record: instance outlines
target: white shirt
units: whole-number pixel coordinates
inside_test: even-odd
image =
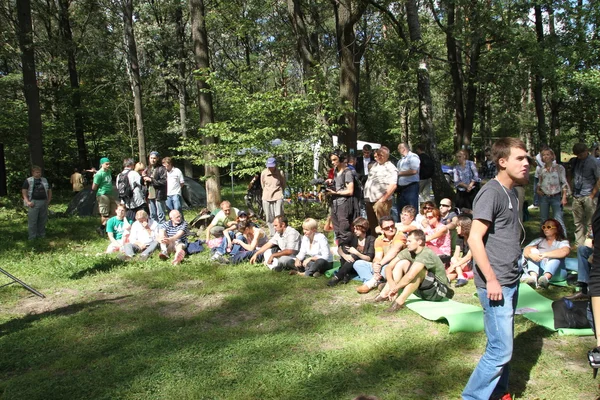
[[[397,184],[398,170],[390,161],[387,161],[383,164],[375,163],[369,171],[367,180],[364,187],[364,198],[370,202],[376,202],[385,195],[389,186]]]
[[[181,195],[181,186],[184,182],[184,178],[182,172],[178,168],[174,167],[170,170],[172,171],[167,171],[167,196]]]
[[[140,222],[136,221],[132,224],[131,228],[131,232],[129,236],[129,242],[134,243],[139,242],[145,244],[149,244],[153,241],[155,241],[158,236],[158,223],[151,219],[148,219],[149,230],[145,229]]]
[[[302,261],[307,257],[316,257],[320,259],[324,259],[329,262],[333,262],[333,256],[330,249],[328,241],[325,235],[321,233],[315,233],[312,244],[307,236],[303,236],[302,238],[300,250],[296,258]]]

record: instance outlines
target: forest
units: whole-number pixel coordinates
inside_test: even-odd
[[[186,175],[205,180],[210,205],[218,204],[220,180],[229,179],[231,164],[238,179],[264,168],[265,153],[283,157],[299,180],[311,176],[314,145],[331,148],[333,134],[348,151],[355,152],[357,139],[385,144],[395,151],[398,142],[426,143],[437,166],[453,162],[453,153],[464,147],[474,155],[499,137],[518,136],[534,154],[542,143],[550,145],[557,154],[570,151],[573,144],[582,141],[590,145],[597,141],[600,90],[599,53],[600,3],[586,0],[402,0],[225,0],[0,0],[0,142],[4,148],[9,192],[16,193],[31,164],[41,165],[55,185],[66,186],[73,169],[95,167],[101,157],[109,156],[117,168],[124,156],[144,160],[151,149],[172,157]],[[446,181],[436,178],[433,188],[441,190]]]

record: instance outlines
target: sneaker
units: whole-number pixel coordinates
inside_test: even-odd
[[[540,276],[537,282],[538,287],[540,287],[544,289],[547,289],[549,285],[549,281],[547,277],[545,275],[541,275],[543,276]]]
[[[229,258],[228,258],[224,256],[220,256],[216,258],[216,261],[220,264],[229,264],[230,262]]]
[[[165,253],[164,251],[159,254],[159,258],[164,261],[167,260],[168,260],[169,257],[166,251]]]
[[[142,254],[139,256],[139,260],[142,261],[146,261],[149,257],[149,255],[147,254]]]
[[[539,206],[538,206],[534,204],[531,205],[527,208],[531,210],[535,210],[539,209]]]
[[[463,278],[457,279],[455,286],[456,288],[464,286],[468,284],[468,280]]]
[[[538,282],[535,276],[531,275],[527,275],[522,281],[522,282],[527,284],[533,288],[533,289],[537,289],[538,283]]]
[[[331,287],[335,286],[340,283],[340,279],[335,275],[327,282],[327,286]]]

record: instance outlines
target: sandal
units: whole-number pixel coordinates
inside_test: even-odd
[[[588,361],[590,365],[593,369],[593,378],[596,378],[598,370],[599,367],[600,369],[600,347],[596,347],[588,352]]]

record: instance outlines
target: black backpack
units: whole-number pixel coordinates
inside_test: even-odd
[[[132,171],[128,170],[130,171],[120,173],[117,177],[117,188],[119,199],[123,201],[127,205],[133,196],[133,189],[129,181],[128,174]]]

